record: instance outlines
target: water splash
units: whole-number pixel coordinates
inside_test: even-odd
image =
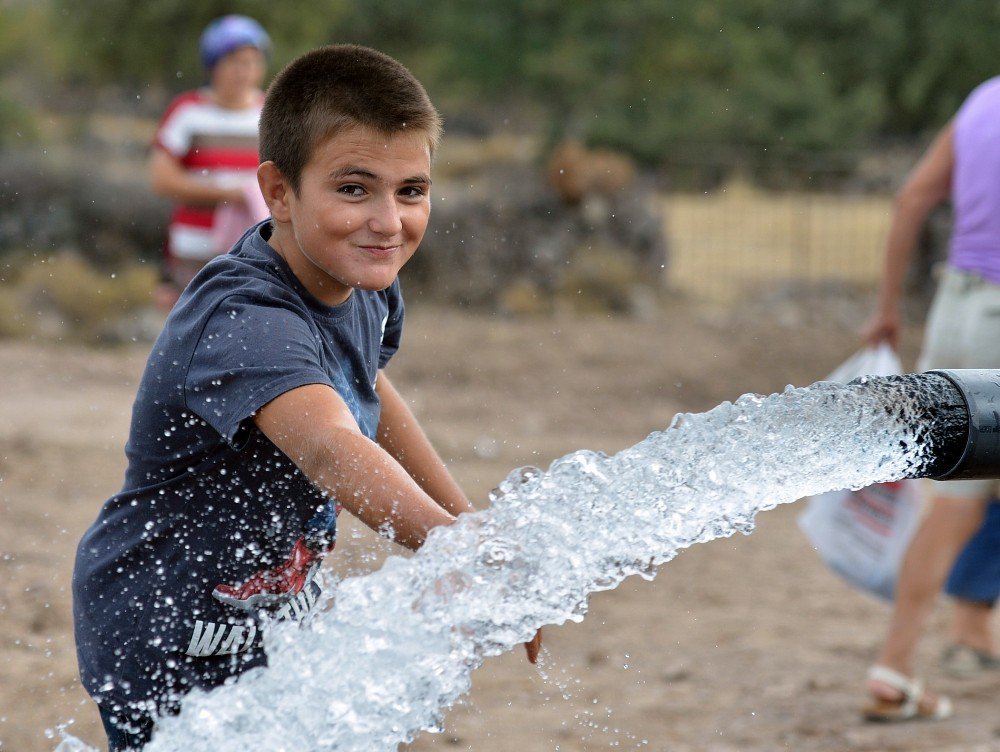
[[[555,461],[548,471],[512,472],[487,511],[462,516],[454,526],[434,531],[421,551],[411,558],[391,557],[378,572],[338,583],[332,607],[304,627],[277,627],[267,638],[270,667],[249,672],[233,684],[186,698],[180,716],[164,719],[147,752],[278,750],[392,750],[422,730],[440,730],[443,712],[470,689],[472,671],[488,656],[497,655],[530,638],[539,626],[583,619],[589,593],[612,588],[633,573],[652,579],[658,566],[689,545],[752,530],[756,513],[818,492],[924,475],[934,437],[924,417],[927,402],[909,397],[904,389],[822,383],[765,397],[750,394],[700,415],[678,415],[670,427],[613,456],[581,450]]]

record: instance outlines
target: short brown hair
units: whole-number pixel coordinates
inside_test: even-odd
[[[276,77],[268,88],[259,124],[260,161],[272,161],[297,193],[302,172],[317,145],[351,127],[362,127],[384,135],[393,135],[405,132],[426,132],[432,152],[438,141],[442,130],[441,119],[420,82],[398,61],[376,50],[356,45],[331,45],[312,50],[289,63]]]

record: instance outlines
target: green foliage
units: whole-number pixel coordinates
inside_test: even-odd
[[[34,31],[47,17],[44,11],[33,6],[5,5],[0,4],[0,73],[5,79],[11,72],[24,68],[29,60],[33,61],[46,57],[34,49],[32,42],[35,36]],[[0,97],[0,150],[21,147],[33,141],[37,135],[37,128],[30,110],[10,94],[9,88],[5,86]]]
[[[0,151],[10,148],[23,147],[37,139],[37,128],[32,115],[28,109],[15,102],[0,96]]]
[[[647,162],[706,143],[726,143],[773,150],[802,151],[854,148],[884,137],[913,137],[944,124],[974,85],[996,73],[996,40],[1000,35],[1000,4],[993,0],[725,0],[633,0],[626,2],[543,0],[364,0],[287,0],[158,0],[141,4],[129,0],[53,0],[55,26],[69,51],[66,73],[79,83],[165,81],[170,88],[183,89],[198,79],[197,37],[208,20],[231,11],[259,18],[275,38],[275,67],[307,48],[336,40],[373,45],[401,59],[422,79],[441,108],[489,126],[505,118],[627,150]]]
[[[269,32],[275,47],[274,64],[279,66],[304,50],[331,41],[330,31],[337,23],[347,3],[336,0],[286,0],[280,3],[269,0],[158,0],[154,2],[134,2],[130,0],[54,0],[55,26],[68,51],[66,75],[80,82],[112,82],[136,85],[151,79],[161,81],[175,80],[174,89],[187,88],[204,78],[198,58],[198,40],[205,26],[216,17],[232,13],[248,15],[260,21]]]

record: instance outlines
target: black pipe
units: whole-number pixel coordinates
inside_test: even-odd
[[[926,375],[941,377],[948,380],[958,391],[964,403],[967,416],[966,436],[959,455],[951,467],[926,476],[938,480],[977,479],[1000,479],[1000,370],[970,369],[930,370]]]
[[[851,383],[879,394],[887,412],[912,422],[918,443],[922,448],[923,462],[914,466],[910,477],[924,477],[936,480],[983,479],[1000,479],[1000,370],[950,369],[887,377],[863,377]]]

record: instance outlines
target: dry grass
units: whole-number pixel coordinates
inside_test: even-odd
[[[867,285],[878,279],[891,208],[891,197],[842,194],[773,193],[760,191],[737,181],[712,194],[672,194],[663,200],[670,249],[669,285],[696,298],[716,302],[731,302],[748,293],[786,280],[810,283],[836,281]]]
[[[99,271],[76,254],[65,253],[25,263],[0,287],[0,312],[6,323],[0,327],[0,336],[38,336],[57,339],[65,337],[93,342],[112,341],[121,338],[120,322],[127,319],[138,309],[148,307],[157,278],[156,270],[149,265],[133,264],[112,272]]]
[[[736,181],[711,194],[671,194],[662,198],[670,252],[668,287],[692,301],[720,305],[761,298],[761,293],[790,283],[809,290],[821,283],[839,283],[862,288],[874,284],[880,272],[882,244],[888,228],[891,198],[854,195],[763,192]],[[31,260],[16,268],[0,286],[0,337],[34,336],[102,341],[120,341],[122,322],[134,318],[135,310],[148,306],[157,275],[151,265],[134,265],[111,272],[96,270],[77,255],[65,254],[41,260]],[[625,264],[621,255],[601,247],[577,255],[565,288],[558,291],[559,301],[548,301],[532,286],[512,290],[505,298],[505,308],[548,314],[554,305],[569,303],[572,310],[579,310],[583,299],[600,310],[632,310],[637,270]]]

